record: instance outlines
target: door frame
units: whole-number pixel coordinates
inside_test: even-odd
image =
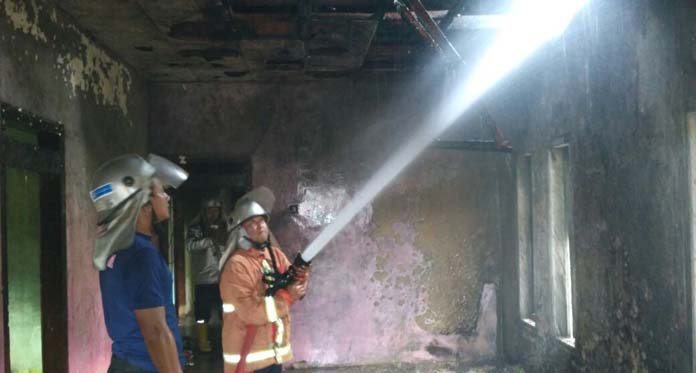
[[[6,168],[11,167],[37,172],[40,176],[39,197],[41,209],[40,219],[41,223],[41,249],[40,267],[42,350],[42,363],[44,368],[49,367],[52,372],[68,372],[67,309],[67,274],[65,198],[64,129],[62,125],[0,101],[0,281],[2,304],[0,342],[0,361],[5,372],[10,372],[10,352],[8,316],[7,240],[6,211]],[[34,133],[37,137],[38,145],[34,146],[17,142],[4,135],[10,123],[22,123],[18,128]]]
[[[211,190],[226,188],[230,191],[236,189],[247,191],[252,185],[252,164],[251,159],[227,159],[200,157],[196,158],[183,157],[179,155],[166,154],[168,159],[179,159],[179,163],[190,175],[189,180],[185,183],[175,193],[173,208],[173,223],[172,242],[174,246],[172,252],[175,258],[170,258],[170,262],[173,263],[173,270],[175,282],[175,303],[177,312],[181,312],[181,307],[186,305],[193,295],[187,293],[186,282],[187,273],[185,241],[185,233],[192,216],[187,216],[184,212],[186,205],[181,198],[199,188],[202,182]],[[236,180],[235,184],[222,183],[222,179],[231,180]],[[232,206],[224,206],[228,209]]]

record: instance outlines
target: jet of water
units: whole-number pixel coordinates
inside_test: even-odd
[[[468,76],[452,85],[455,89],[452,96],[432,115],[430,120],[379,169],[356,194],[354,198],[339,212],[334,221],[325,228],[306,249],[300,256],[307,262],[313,259],[328,243],[339,232],[436,138],[440,135],[478,100],[487,91],[530,56],[533,52],[547,41],[562,34],[572,19],[586,4],[590,0],[520,0],[513,5],[510,15],[512,21],[501,30],[492,44]]]

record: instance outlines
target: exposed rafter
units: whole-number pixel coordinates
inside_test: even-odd
[[[398,11],[403,19],[405,21],[411,25],[415,29],[418,34],[422,36],[425,41],[431,46],[443,54],[445,53],[441,46],[428,31],[425,26],[421,23],[414,13],[410,11],[406,5],[397,0],[396,2]]]
[[[273,73],[284,80],[291,76],[300,78],[307,73],[324,76],[344,75],[348,73],[377,71],[412,72],[422,69],[431,46],[450,59],[457,59],[442,34],[436,31],[437,21],[450,24],[447,35],[460,35],[474,29],[495,27],[500,24],[499,16],[485,15],[461,15],[455,9],[460,0],[402,0],[399,13],[393,0],[140,0],[113,3],[107,0],[65,0],[57,3],[100,41],[153,81],[199,81],[268,79]]]
[[[513,148],[507,147],[500,147],[496,141],[486,140],[471,140],[449,141],[438,140],[433,143],[432,147],[440,149],[446,149],[470,151],[485,152],[494,152],[511,153]]]
[[[448,58],[451,63],[460,65],[463,61],[453,44],[452,45],[440,27],[433,19],[427,10],[419,0],[403,0],[409,3],[410,11],[403,6],[399,7],[399,0],[397,0],[397,9],[401,8],[400,12],[402,16],[406,20],[413,25],[417,32],[423,36],[425,40],[443,55]],[[502,132],[495,124],[486,105],[483,103],[481,111],[481,119],[491,128],[495,140],[490,142],[496,151],[510,151],[512,148],[511,143],[505,137]],[[489,146],[488,142],[460,142],[457,146],[463,148],[479,150],[484,149]],[[452,14],[458,13],[456,9]],[[447,146],[455,146],[452,143]]]
[[[438,25],[431,16],[423,5],[420,0],[405,0],[409,8],[415,15],[419,23],[422,24],[429,34],[431,39],[435,40],[439,48],[448,59],[452,62],[461,62],[461,57],[457,51],[447,38]]]

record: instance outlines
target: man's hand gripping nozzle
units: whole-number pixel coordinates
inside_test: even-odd
[[[265,275],[263,278],[264,283],[268,286],[266,290],[266,296],[274,296],[279,289],[287,289],[288,287],[296,282],[305,280],[307,276],[307,272],[311,264],[311,261],[307,262],[302,258],[301,254],[298,254],[291,265],[285,273],[275,273],[271,275]]]

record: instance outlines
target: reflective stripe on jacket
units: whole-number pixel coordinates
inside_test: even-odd
[[[224,266],[220,275],[220,290],[223,303],[223,329],[222,336],[225,373],[233,373],[242,357],[242,350],[248,326],[256,326],[256,332],[246,359],[245,371],[252,371],[289,360],[292,356],[289,340],[290,334],[289,299],[287,292],[282,292],[273,297],[265,297],[266,286],[262,280],[264,261],[267,267],[273,263],[267,250],[261,251],[255,249],[245,250],[237,249]],[[279,248],[274,247],[273,250],[280,272],[284,272],[291,264]]]

